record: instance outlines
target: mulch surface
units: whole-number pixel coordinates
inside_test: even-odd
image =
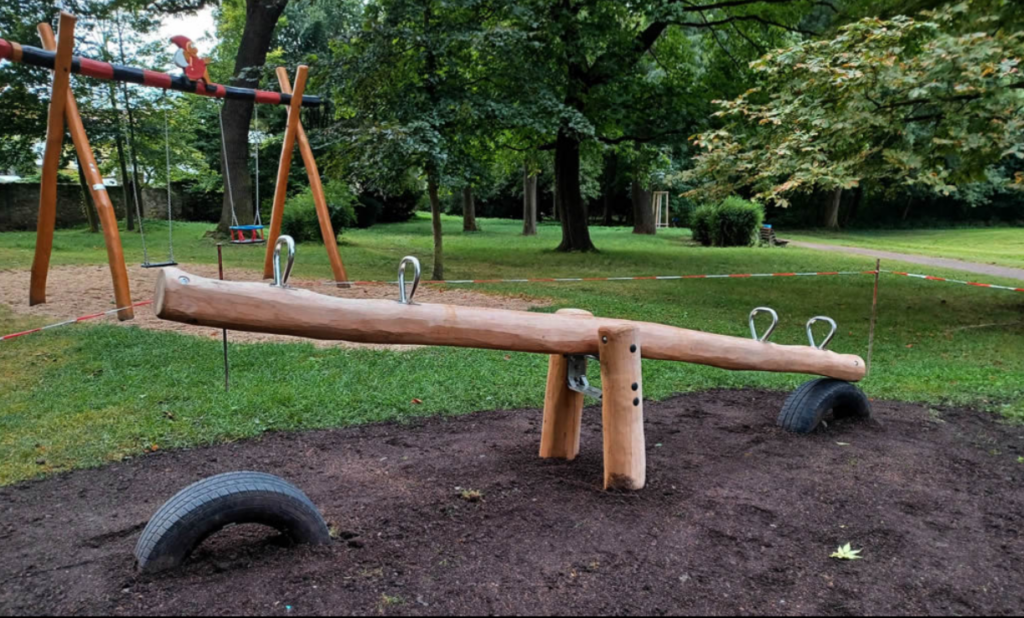
[[[1024,501],[1023,428],[1001,425],[991,414],[877,401],[875,423],[840,423],[810,437],[789,436],[773,427],[784,394],[756,391],[715,391],[646,404],[649,478],[648,489],[634,495],[602,492],[600,408],[586,409],[582,456],[573,463],[539,460],[540,413],[535,410],[484,412],[469,416],[306,433],[268,434],[262,440],[154,455],[109,466],[0,489],[0,614],[388,614],[411,615],[484,614],[1020,614],[1024,609]],[[329,548],[286,547],[272,530],[247,526],[232,528],[209,539],[181,571],[157,577],[136,577],[131,551],[149,517],[178,490],[200,478],[236,469],[275,473],[301,486],[342,537]],[[828,556],[846,542],[863,549],[864,560],[843,563]],[[456,488],[483,492],[482,502],[466,502]]]

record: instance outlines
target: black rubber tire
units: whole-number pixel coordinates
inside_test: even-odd
[[[779,416],[777,425],[788,431],[801,434],[813,433],[830,411],[836,419],[851,418],[871,419],[871,406],[867,397],[858,387],[845,381],[828,378],[822,378],[805,383],[792,393],[786,401]]]
[[[155,573],[179,567],[205,539],[229,525],[236,524],[262,524],[274,528],[299,544],[329,544],[331,540],[327,525],[315,506],[301,490],[279,477],[258,472],[232,472],[208,478],[187,487],[162,506],[145,528],[135,550],[138,569],[144,573]]]

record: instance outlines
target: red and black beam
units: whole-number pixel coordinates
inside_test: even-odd
[[[252,101],[259,104],[280,105],[291,105],[292,95],[273,92],[233,87],[190,80],[183,75],[175,76],[166,73],[108,63],[74,55],[72,59],[72,73],[103,80],[125,82],[167,90],[171,90],[215,98]],[[36,47],[26,46],[0,39],[0,59],[53,71],[57,54]],[[303,96],[302,107],[319,107],[322,103],[321,97]]]

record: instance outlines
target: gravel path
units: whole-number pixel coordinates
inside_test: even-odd
[[[792,241],[789,246],[817,250],[861,255],[888,260],[893,260],[954,270],[1024,281],[1024,269],[1013,268],[994,265],[977,263],[945,258],[941,258],[884,251],[837,245],[802,242]]]

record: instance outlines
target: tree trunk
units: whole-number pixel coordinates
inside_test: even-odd
[[[556,167],[554,173],[554,177],[552,187],[552,218],[560,222],[561,220],[558,190],[557,186],[558,182],[557,178],[558,172]]]
[[[606,157],[602,183],[602,199],[603,203],[602,226],[611,226],[613,223],[612,216],[613,218],[612,204],[615,191],[615,182],[617,171],[618,158],[614,151]]]
[[[863,200],[864,191],[863,184],[858,184],[858,185],[855,191],[852,203],[844,219],[843,226],[848,227],[849,225],[856,217]]]
[[[227,234],[232,223],[232,197],[236,211],[252,203],[252,184],[249,172],[249,130],[253,113],[253,102],[242,100],[225,100],[222,111],[223,127],[222,172],[226,178],[221,219],[217,229],[220,234]],[[289,0],[246,0],[246,20],[240,45],[236,56],[233,76],[231,86],[257,89],[276,25]],[[255,214],[251,217],[239,223],[246,224],[254,222]],[[246,207],[244,212],[249,213],[251,209]],[[230,192],[227,186],[230,176]]]
[[[557,136],[555,158],[557,200],[562,228],[562,241],[557,250],[563,252],[580,251],[587,252],[596,250],[589,235],[587,212],[580,190],[580,142],[577,136],[569,134],[567,129],[563,128]]]
[[[434,248],[433,257],[433,263],[432,280],[436,281],[440,281],[444,280],[443,244],[443,232],[441,216],[441,207],[438,195],[438,184],[436,171],[428,170],[428,190],[431,208]]]
[[[651,190],[644,188],[639,182],[634,181],[631,186],[631,193],[634,215],[634,234],[655,235],[657,231],[655,216],[653,211],[652,196]]]
[[[835,189],[832,200],[828,203],[823,220],[824,226],[830,230],[839,230],[839,213],[843,190],[841,187]]]
[[[90,233],[99,233],[98,214],[92,202],[90,189],[80,159],[77,162],[79,181],[82,192],[82,201],[86,217],[88,221]]]
[[[523,181],[524,185],[524,217],[523,236],[533,236],[537,234],[537,176],[530,173],[529,165],[524,163]]]
[[[475,199],[472,190],[472,186],[467,186],[463,188],[462,196],[463,208],[463,232],[474,232],[479,231],[476,221],[475,204]]]

